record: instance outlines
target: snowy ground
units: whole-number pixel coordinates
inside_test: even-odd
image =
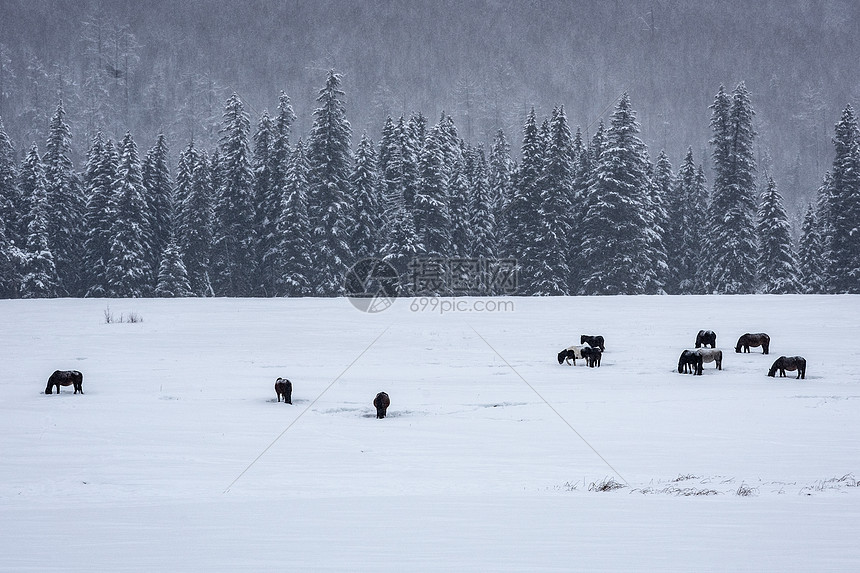
[[[539,571],[857,571],[860,567],[860,452],[857,439],[860,420],[860,296],[750,296],[746,297],[634,297],[510,299],[508,312],[414,312],[406,298],[381,314],[360,313],[345,300],[0,300],[0,571],[301,571]],[[707,364],[701,378],[675,372],[680,350],[692,346],[698,329],[714,329],[725,355],[722,372]],[[604,334],[607,348],[600,369],[557,365],[556,354],[582,334]],[[43,395],[46,379],[54,369],[81,369],[85,395]],[[766,378],[770,364],[782,354],[808,358],[807,380]],[[733,353],[739,334],[761,331],[771,334],[771,355]],[[293,406],[276,403],[273,382],[279,375],[293,380]],[[389,418],[376,421],[371,401],[380,389],[392,395]],[[144,322],[104,324],[107,307],[117,320],[135,312]],[[607,482],[626,486],[610,491],[593,491]]]

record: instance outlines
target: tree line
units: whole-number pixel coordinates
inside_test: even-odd
[[[52,116],[43,155],[34,142],[19,166],[12,141],[0,127],[0,297],[339,296],[348,267],[362,258],[375,257],[390,262],[407,282],[414,259],[514,259],[519,269],[518,295],[819,293],[860,292],[860,136],[854,110],[848,105],[835,129],[835,159],[805,217],[799,241],[794,244],[782,197],[769,173],[756,174],[754,109],[743,82],[730,93],[721,86],[711,106],[712,184],[689,148],[676,172],[664,151],[651,160],[628,94],[621,95],[607,124],[601,122],[590,139],[571,129],[563,105],[541,120],[532,109],[525,118],[519,161],[514,161],[505,132],[499,129],[489,150],[464,142],[453,119],[444,113],[433,126],[421,113],[386,119],[378,144],[363,135],[354,149],[339,75],[331,71],[318,95],[311,131],[292,142],[295,116],[289,97],[282,92],[275,116],[263,111],[253,131],[244,104],[235,92],[225,103],[217,148],[205,150],[192,140],[181,150],[175,172],[169,168],[169,149],[164,135],[143,155],[129,132],[117,143],[98,132],[91,140],[85,167],[78,171],[71,160],[71,133],[61,101]]]

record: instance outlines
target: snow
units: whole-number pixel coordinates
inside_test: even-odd
[[[632,571],[854,571],[860,566],[857,426],[860,421],[860,349],[856,344],[860,296],[745,296],[512,298],[507,312],[474,312],[476,299],[460,299],[459,312],[417,312],[408,298],[377,314],[361,313],[343,299],[0,300],[0,345],[3,349],[0,418],[0,571],[256,571],[277,569],[327,571]],[[678,356],[702,328],[714,330],[724,355],[722,372],[707,364],[701,377],[676,373]],[[607,346],[599,369],[557,364],[557,354],[584,334],[603,334]],[[54,369],[82,370],[84,395],[43,395],[46,380]],[[808,360],[807,380],[769,378],[764,374],[779,355],[802,355]],[[746,331],[771,334],[771,355],[734,353],[734,342]],[[293,381],[293,405],[277,404],[273,384],[279,375]],[[391,394],[389,417],[378,421],[371,403],[379,390]],[[137,314],[143,322],[104,324],[107,307],[115,317]],[[592,491],[609,478],[628,486],[611,491]]]

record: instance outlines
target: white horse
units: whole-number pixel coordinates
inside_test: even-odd
[[[704,363],[716,362],[716,366],[718,370],[721,370],[721,366],[723,355],[722,350],[711,348],[699,348],[694,351],[702,357],[703,364]]]

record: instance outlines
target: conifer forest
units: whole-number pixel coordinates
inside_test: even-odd
[[[511,260],[518,269],[518,295],[860,293],[860,130],[855,110],[858,7],[848,1],[687,3],[667,1],[612,2],[254,2],[235,8],[198,1],[144,3],[4,0],[0,30],[0,298],[252,296],[342,296],[346,271],[359,259],[374,258],[389,262],[406,282],[415,259]]]

